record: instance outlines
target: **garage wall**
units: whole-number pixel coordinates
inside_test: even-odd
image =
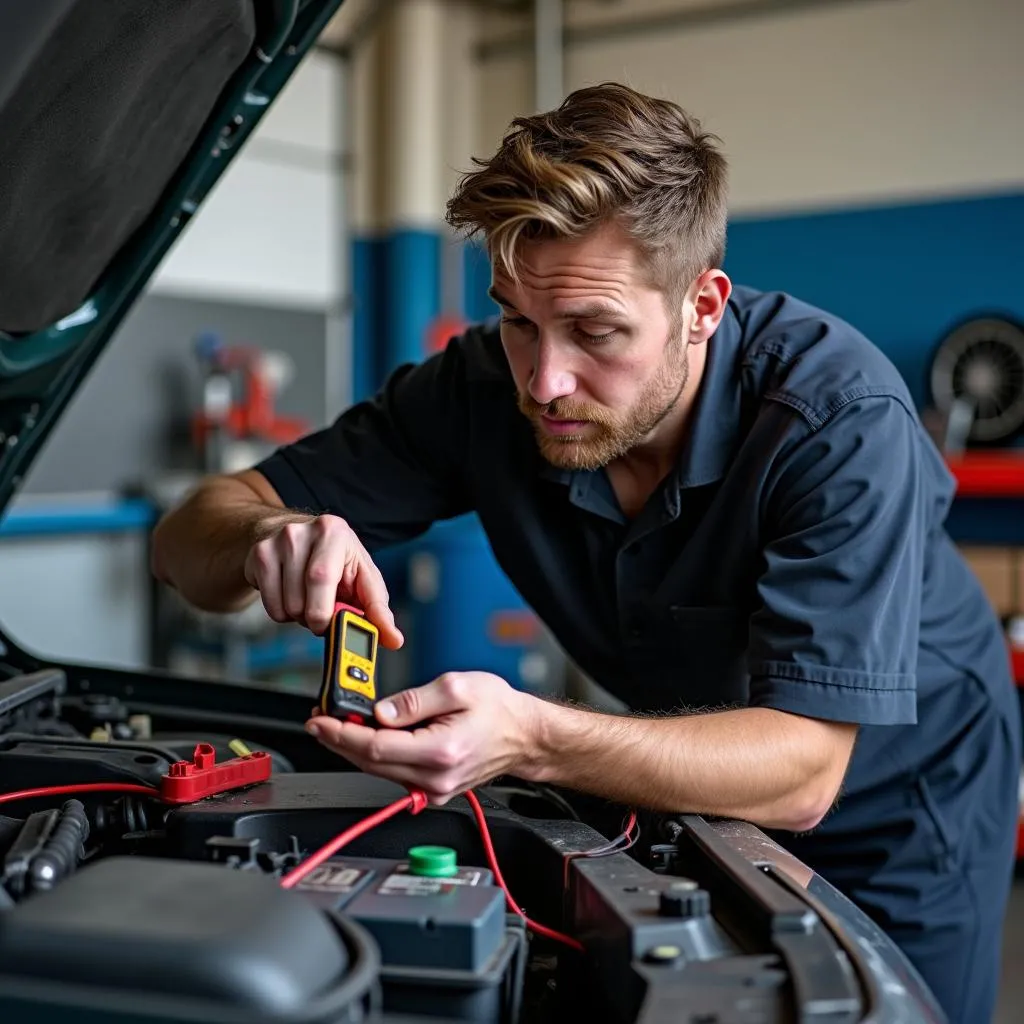
[[[1024,33],[1024,7],[996,0],[833,0],[801,5],[763,5],[763,13],[728,14],[736,4],[647,0],[602,4],[591,2],[567,3],[566,90],[611,79],[678,101],[721,137],[732,166],[732,206],[736,214],[771,212],[1016,189],[1024,183],[1024,132],[1020,131],[1020,101],[1024,93],[1024,65],[1018,53]],[[481,109],[476,146],[483,153],[493,148],[511,117],[531,106],[532,54],[501,47],[512,34],[507,19],[482,25]],[[573,31],[628,18],[637,28],[574,41]],[[684,12],[675,24],[665,16],[669,9]],[[645,19],[657,17],[649,31],[641,31]]]
[[[1024,6],[989,0],[830,0],[826,3],[745,5],[742,17],[730,3],[629,0],[628,17],[635,23],[651,18],[649,29],[595,34],[593,26],[627,17],[626,4],[567,3],[566,90],[612,78],[681,103],[721,137],[731,164],[733,221],[726,267],[736,279],[765,288],[785,288],[851,319],[891,356],[922,403],[927,399],[924,383],[931,350],[953,323],[985,311],[1024,317],[1024,249],[1024,138],[1018,109],[1024,93],[1024,65],[1017,52],[1024,35]],[[513,44],[522,22],[495,16],[483,28],[477,152],[490,152],[513,114],[531,108],[532,55]],[[476,316],[492,309],[484,295],[486,266],[479,260],[470,269],[468,289]]]
[[[215,298],[259,305],[324,310],[338,302],[342,280],[340,258],[344,239],[340,187],[342,114],[342,73],[338,60],[328,55],[314,52],[306,59],[207,200],[155,277],[152,287],[156,293]]]

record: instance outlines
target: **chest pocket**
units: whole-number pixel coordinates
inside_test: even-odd
[[[746,666],[748,628],[746,612],[739,608],[671,605],[643,646],[644,672],[638,682],[647,710],[671,711],[682,706],[692,710],[711,710],[747,704],[749,696],[749,679]]]

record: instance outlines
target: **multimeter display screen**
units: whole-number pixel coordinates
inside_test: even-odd
[[[345,631],[345,645],[346,649],[357,656],[367,660],[371,660],[373,645],[373,635],[368,631],[350,622]]]

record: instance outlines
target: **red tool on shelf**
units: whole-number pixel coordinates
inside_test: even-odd
[[[1019,686],[1024,687],[1024,648],[1015,647],[1011,649],[1011,660],[1013,675]]]
[[[963,454],[946,456],[946,462],[957,483],[957,495],[961,497],[1002,498],[1024,498],[1024,450],[997,451],[993,450],[973,450]]]
[[[274,408],[278,395],[291,373],[291,363],[282,353],[268,352],[250,345],[223,345],[215,335],[202,335],[196,345],[204,376],[202,408],[192,418],[192,439],[196,448],[203,453],[207,470],[215,472],[224,470],[225,447],[234,442],[249,441],[275,446],[296,440],[312,428],[305,418],[282,415]]]

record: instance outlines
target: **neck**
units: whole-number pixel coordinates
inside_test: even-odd
[[[636,516],[675,464],[682,442],[682,427],[674,433],[637,447],[608,465],[607,472],[623,512],[631,519]]]
[[[687,382],[673,407],[643,442],[609,465],[607,471],[620,504],[625,514],[631,518],[635,516],[677,463],[688,429],[693,408],[703,375],[706,352],[705,345],[693,346],[688,355],[690,362]]]

